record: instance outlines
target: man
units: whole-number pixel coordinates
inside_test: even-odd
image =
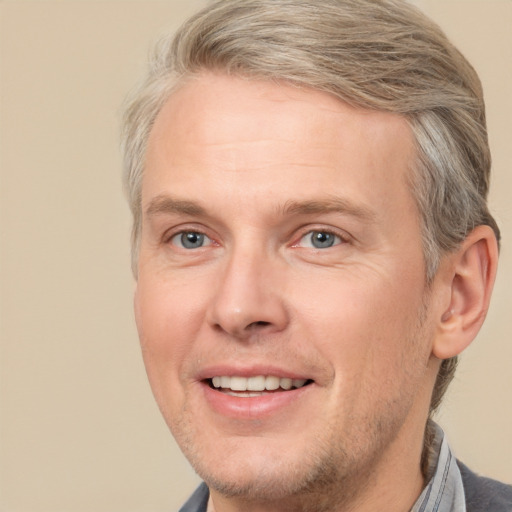
[[[434,24],[407,3],[397,0],[219,0],[188,20],[174,38],[161,45],[148,77],[126,110],[124,139],[125,182],[133,215],[133,269],[136,277],[135,314],[150,383],[164,417],[184,453],[204,481],[182,511],[512,511],[512,488],[477,476],[454,459],[440,429],[430,419],[454,373],[457,356],[471,343],[481,326],[488,307],[497,265],[499,231],[486,206],[490,163],[481,86],[474,70]]]

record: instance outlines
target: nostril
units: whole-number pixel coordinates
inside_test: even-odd
[[[262,321],[256,321],[258,322],[253,322],[246,327],[249,329],[261,327],[264,327],[272,324],[270,322]]]

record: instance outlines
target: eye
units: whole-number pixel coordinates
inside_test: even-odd
[[[342,243],[342,239],[338,236],[331,232],[318,230],[319,231],[311,231],[304,235],[300,240],[299,245],[306,247],[311,247],[317,249],[324,249],[329,248],[335,245]]]
[[[196,231],[183,231],[173,236],[170,240],[172,244],[185,249],[197,249],[211,244],[212,240],[204,234]]]

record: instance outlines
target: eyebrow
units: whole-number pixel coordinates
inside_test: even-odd
[[[178,200],[166,195],[164,196],[157,196],[151,200],[146,210],[146,215],[151,216],[162,214],[181,214],[195,216],[199,216],[206,215],[206,210],[194,202],[185,200]]]
[[[338,213],[355,217],[365,222],[369,222],[375,219],[376,213],[366,206],[354,204],[351,200],[338,197],[327,197],[326,199],[305,201],[297,201],[289,200],[283,206],[279,208],[280,212],[283,216],[298,215],[310,215],[326,213]],[[178,199],[165,195],[159,195],[152,199],[146,209],[146,215],[151,216],[163,214],[180,214],[194,216],[208,216],[207,212],[203,207],[192,201]]]
[[[375,219],[376,215],[375,211],[363,205],[356,204],[347,199],[336,197],[329,197],[323,200],[303,201],[287,201],[283,208],[283,215],[300,214],[307,215],[325,213],[339,213],[355,217],[365,222],[370,222]]]

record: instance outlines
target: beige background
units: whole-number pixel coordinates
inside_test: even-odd
[[[133,512],[176,510],[198,481],[170,438],[151,396],[140,357],[131,309],[132,282],[129,267],[129,216],[120,189],[118,143],[119,104],[143,69],[148,46],[165,28],[173,27],[203,1],[180,0],[166,1],[0,1],[1,100],[0,105],[0,334],[1,338],[0,509],[5,512]],[[417,2],[440,23],[480,71],[486,92],[491,143],[494,156],[494,181],[490,203],[503,229],[504,241],[499,279],[486,327],[466,355],[440,418],[460,458],[481,472],[512,483],[512,398],[511,290],[512,276],[512,154],[510,121],[512,117],[512,2],[508,0],[439,0]]]

